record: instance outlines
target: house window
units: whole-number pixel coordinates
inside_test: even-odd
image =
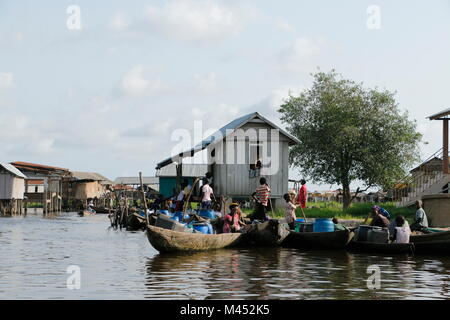
[[[33,192],[38,193],[38,186],[35,186],[35,191]]]
[[[252,178],[259,177],[263,163],[262,162],[262,145],[258,143],[254,144],[250,144],[249,147],[249,164],[250,162],[249,170],[249,174],[250,178]]]

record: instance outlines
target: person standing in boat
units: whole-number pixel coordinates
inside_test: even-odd
[[[252,218],[252,220],[268,221],[267,212],[269,210],[267,210],[270,192],[271,191],[266,179],[266,178],[262,177],[260,180],[260,186],[256,188],[255,192],[252,195],[252,196],[256,203],[256,210],[255,214]]]
[[[183,211],[184,199],[186,195],[185,193],[185,189],[187,186],[184,182],[181,186],[181,190],[178,195],[176,199],[176,203],[175,212]]]
[[[423,205],[421,200],[417,200],[415,204],[417,210],[415,214],[415,220],[413,224],[411,226],[411,230],[414,231],[420,231],[426,233],[430,232],[427,230],[428,226],[428,221],[427,216],[423,208]]]
[[[213,190],[211,186],[210,186],[207,178],[203,178],[203,185],[201,191],[201,208],[207,210],[213,209],[212,208],[212,199],[210,198],[215,198]]]
[[[235,233],[240,232],[241,228],[241,227],[245,226],[245,223],[243,223],[241,218],[242,214],[238,204],[236,203],[232,203],[229,208],[231,212],[225,215],[224,220],[223,229],[223,233]]]
[[[299,190],[298,195],[297,203],[304,209],[306,208],[307,197],[307,193],[306,180],[303,179],[300,181],[302,186],[301,186]]]
[[[289,193],[285,193],[283,197],[286,202],[285,207],[285,218],[286,222],[291,230],[295,230],[296,213],[295,215],[296,206],[292,201],[292,199]]]

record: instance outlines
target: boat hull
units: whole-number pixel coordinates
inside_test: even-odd
[[[283,248],[284,247],[302,249],[344,249],[347,245],[352,239],[354,235],[353,231],[347,230],[338,230],[340,231],[328,232],[300,232],[290,231],[289,235],[286,238],[282,243]]]
[[[349,250],[370,253],[398,254],[414,254],[414,244],[410,243],[376,243],[357,241],[352,240],[347,247]]]
[[[150,243],[153,247],[161,253],[178,252],[190,252],[211,250],[239,246],[245,242],[246,235],[239,233],[213,234],[187,233],[169,230],[147,225],[147,236]]]
[[[248,233],[249,239],[252,245],[261,246],[280,246],[287,236],[289,235],[290,231],[287,225],[279,222],[279,221],[275,219],[253,225]]]

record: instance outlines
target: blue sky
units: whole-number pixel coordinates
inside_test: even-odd
[[[276,108],[291,90],[293,95],[311,84],[310,73],[319,68],[325,71],[334,68],[345,77],[364,82],[366,86],[384,88],[395,91],[401,108],[408,111],[429,143],[422,148],[422,157],[426,158],[441,147],[441,123],[428,121],[426,117],[450,106],[448,91],[450,72],[450,2],[446,0],[422,1],[266,1],[226,0],[108,1],[0,1],[0,161],[27,161],[66,167],[74,170],[99,172],[113,179],[118,176],[135,175],[141,170],[146,175],[155,175],[155,163],[169,156],[177,142],[170,139],[174,130],[182,128],[192,130],[195,121],[202,121],[205,129],[217,128],[246,113],[257,111],[279,124]],[[81,30],[69,30],[66,22],[70,15],[66,11],[71,4],[80,7]],[[380,29],[369,29],[367,9],[375,4],[380,11]],[[330,187],[313,185],[311,189],[326,189]],[[299,177],[293,169],[291,177]]]

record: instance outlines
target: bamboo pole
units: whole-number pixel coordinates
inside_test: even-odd
[[[143,200],[145,212],[147,226],[148,225],[150,224],[149,221],[148,211],[146,198],[145,195],[143,181],[142,176],[142,172],[139,172],[139,176],[141,192]]]

